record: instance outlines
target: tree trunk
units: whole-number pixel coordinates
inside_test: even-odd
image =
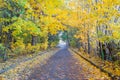
[[[6,61],[7,59],[7,50],[5,48],[4,53],[3,61]]]
[[[104,58],[102,46],[102,44],[99,40],[99,50],[100,56],[103,60]]]
[[[2,37],[2,25],[0,23],[0,37]],[[2,43],[2,38],[0,38],[0,43]]]
[[[32,38],[31,45],[34,45],[32,46],[36,45],[36,36],[33,36],[32,34]]]
[[[67,35],[67,47],[70,47],[70,42],[69,35],[68,31],[66,31]]]
[[[89,30],[87,34],[87,35],[88,47],[88,54],[90,54],[90,39]]]

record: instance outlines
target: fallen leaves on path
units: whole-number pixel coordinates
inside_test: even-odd
[[[78,49],[74,49],[75,51],[79,51],[77,52],[82,55],[84,57],[98,66],[102,68],[108,72],[109,72],[115,75],[120,76],[120,66],[116,64],[115,63],[115,62],[104,60],[103,61],[100,57],[93,55],[95,54],[90,53],[92,54],[86,54],[85,52],[77,50]]]
[[[39,55],[32,59],[24,62],[22,62],[14,68],[12,69],[11,69],[3,74],[0,75],[4,78],[6,79],[4,80],[26,80],[28,76],[29,76],[32,71],[32,67],[33,69],[35,65],[39,64],[44,65],[49,58],[56,53],[57,50],[58,52],[57,48],[56,50],[50,51],[45,53],[41,55]]]
[[[83,68],[83,73],[87,75],[84,76],[86,77],[90,80],[110,80],[110,79],[107,74],[100,71],[101,70],[92,65],[88,62],[82,58],[72,51],[70,49],[70,53],[71,52],[73,57],[77,59],[79,62],[80,63],[76,63],[82,66],[83,67],[82,70]]]

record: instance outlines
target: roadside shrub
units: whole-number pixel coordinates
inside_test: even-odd
[[[11,44],[11,49],[14,55],[15,53],[15,55],[18,54],[22,54],[24,52],[25,48],[25,43],[24,45],[23,41],[19,40],[16,42]]]
[[[48,43],[46,41],[45,43],[41,43],[40,46],[40,50],[46,50],[48,47]]]
[[[32,46],[29,42],[26,46],[25,51],[25,53],[29,53],[27,54],[31,53],[35,53],[39,51],[40,51],[40,44],[38,44],[34,46]]]
[[[56,42],[52,42],[50,46],[51,48],[56,46],[58,43]]]
[[[71,39],[70,44],[72,47],[76,47],[76,43],[73,39],[72,41]]]

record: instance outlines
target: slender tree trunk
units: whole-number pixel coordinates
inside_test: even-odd
[[[0,43],[2,43],[2,27],[0,23],[0,35],[1,39],[0,37]]]
[[[66,31],[67,37],[67,45],[69,48],[70,44],[69,35],[68,31]]]
[[[90,39],[89,30],[87,34],[88,46],[88,54],[90,54]]]
[[[4,54],[3,61],[6,61],[7,59],[7,49],[5,47]]]
[[[102,48],[102,44],[99,40],[99,50],[100,56],[103,60],[103,52]]]
[[[36,45],[36,36],[33,36],[32,34],[32,38],[31,45],[34,45],[32,46]]]

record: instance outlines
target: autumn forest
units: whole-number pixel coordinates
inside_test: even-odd
[[[0,0],[0,80],[120,80],[120,0]],[[43,65],[39,67],[35,67],[39,64]],[[62,47],[58,45],[62,43]],[[67,74],[71,73],[71,77]],[[59,71],[59,68],[64,71]],[[53,73],[56,72],[57,76]],[[49,68],[52,69],[49,72]],[[97,73],[100,74],[102,75],[97,75]]]

